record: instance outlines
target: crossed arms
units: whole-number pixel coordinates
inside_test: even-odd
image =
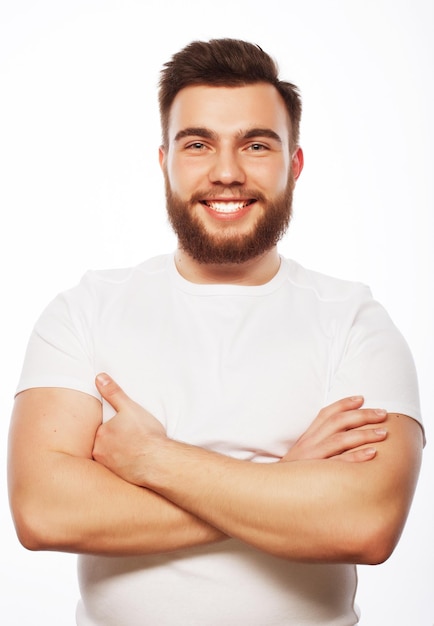
[[[68,389],[32,389],[17,395],[10,432],[9,483],[11,506],[19,538],[27,548],[113,555],[131,555],[167,552],[235,537],[259,549],[286,558],[303,561],[378,563],[389,557],[402,531],[414,491],[420,465],[422,438],[420,426],[409,417],[362,408],[363,398],[346,398],[322,410],[301,438],[278,463],[263,464],[240,461],[193,446],[168,439],[159,421],[131,399],[108,376],[99,376],[96,383],[101,395],[116,409],[115,417],[101,425],[101,404],[93,397]]]

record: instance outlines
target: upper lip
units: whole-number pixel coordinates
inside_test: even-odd
[[[229,197],[225,196],[226,197],[220,197],[204,198],[199,201],[204,204],[223,203],[233,203],[242,204],[246,206],[256,201],[256,198]]]

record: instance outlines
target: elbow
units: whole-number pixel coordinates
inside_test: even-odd
[[[359,533],[358,537],[353,536],[351,562],[363,565],[378,565],[384,563],[392,554],[399,540],[403,526],[395,520],[382,520],[376,521],[370,520]]]
[[[31,529],[24,528],[20,525],[15,525],[17,537],[19,541],[23,547],[30,551],[38,551],[49,550],[48,546],[43,543],[35,534]]]
[[[48,543],[38,530],[35,524],[21,516],[15,516],[14,521],[17,537],[22,546],[28,550],[33,551],[41,551],[50,549]]]
[[[53,534],[48,531],[50,527],[47,520],[40,507],[30,506],[21,502],[18,504],[11,502],[11,511],[17,537],[22,546],[28,550],[35,551],[56,550],[56,546],[53,540]]]
[[[394,550],[396,543],[392,543],[387,541],[383,541],[379,539],[379,540],[359,551],[357,556],[351,560],[353,562],[362,565],[378,565],[384,563],[390,557]]]

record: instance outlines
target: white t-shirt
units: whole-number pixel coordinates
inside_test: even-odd
[[[335,400],[350,395],[364,395],[365,406],[380,407],[421,420],[414,365],[406,343],[382,307],[373,300],[367,287],[308,271],[293,261],[282,259],[280,270],[270,282],[262,286],[204,285],[189,283],[178,274],[172,255],[156,257],[132,269],[87,273],[77,287],[57,297],[40,317],[31,336],[18,391],[33,387],[68,387],[99,397],[94,385],[95,374],[108,371],[133,399],[144,406],[166,426],[168,436],[240,459],[255,462],[273,462],[280,458],[313,420],[321,408]],[[160,555],[129,558],[89,556],[79,556],[79,578],[82,596],[76,613],[79,626],[245,626],[303,625],[351,626],[359,621],[354,601],[357,581],[354,565],[295,563],[262,553],[233,539],[217,544]],[[104,420],[113,416],[113,409],[104,403]]]

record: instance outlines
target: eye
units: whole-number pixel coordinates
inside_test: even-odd
[[[200,142],[192,142],[194,143],[187,144],[185,147],[185,149],[193,151],[202,151],[206,149],[206,147],[204,143]]]
[[[258,152],[267,151],[268,149],[269,148],[265,145],[261,143],[256,142],[251,144],[246,148],[250,151],[254,152]]]

